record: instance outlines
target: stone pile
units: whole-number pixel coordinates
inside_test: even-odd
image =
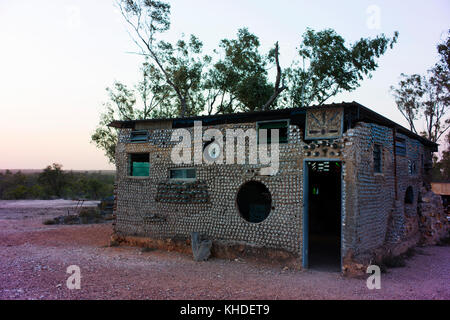
[[[424,188],[422,188],[422,200],[419,204],[419,225],[421,233],[421,243],[425,245],[436,245],[442,238],[448,237],[449,231],[449,226],[442,202],[442,198],[431,191]]]

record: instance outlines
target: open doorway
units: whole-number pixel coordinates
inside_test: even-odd
[[[332,271],[341,271],[341,174],[342,170],[340,161],[307,161],[307,167],[306,186],[307,203],[305,213],[307,217],[305,225],[306,229],[305,240],[307,248],[306,255],[307,267],[319,270]]]

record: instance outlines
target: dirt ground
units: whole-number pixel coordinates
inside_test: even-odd
[[[406,267],[390,270],[381,277],[382,290],[368,290],[365,279],[351,279],[342,277],[339,273],[286,270],[281,264],[259,264],[244,260],[232,261],[216,259],[200,263],[194,262],[190,256],[160,251],[143,252],[137,248],[108,246],[112,229],[111,224],[72,226],[46,226],[42,224],[43,220],[65,214],[74,206],[74,202],[60,200],[56,201],[0,201],[0,299],[150,299],[154,300],[173,299],[203,300],[208,299],[287,299],[291,300],[306,299],[450,299],[450,246],[421,248],[419,254],[408,260]],[[69,275],[65,272],[70,265],[78,265],[81,270],[81,290],[69,290],[65,284]]]

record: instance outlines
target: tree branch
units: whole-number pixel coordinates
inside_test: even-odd
[[[275,101],[282,92],[288,88],[283,83],[281,87],[280,86],[282,75],[282,70],[280,66],[279,59],[279,46],[278,41],[275,45],[275,58],[277,70],[276,83],[275,81],[274,93],[262,108],[262,110],[267,110]]]

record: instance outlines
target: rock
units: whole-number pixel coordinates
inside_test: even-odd
[[[423,197],[422,198],[422,203],[419,203],[419,212],[420,216],[419,223],[421,234],[421,243],[424,245],[435,245],[442,239],[448,235],[448,230],[449,228],[441,198],[440,196],[435,194],[431,191],[422,188]]]
[[[201,240],[200,235],[200,234],[196,232],[192,232],[194,233],[191,233],[191,237],[192,241],[191,241],[193,256],[194,256],[194,260],[198,262],[201,261],[207,261],[211,254],[212,242],[211,240]]]

